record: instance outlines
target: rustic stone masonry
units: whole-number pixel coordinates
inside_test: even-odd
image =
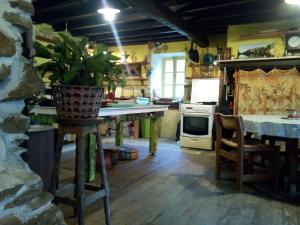
[[[22,56],[22,38],[21,33],[32,27],[31,16],[34,10],[31,0],[0,0],[0,224],[3,225],[61,225],[65,224],[61,211],[56,206],[51,203],[53,196],[48,193],[42,192],[42,182],[39,176],[33,173],[22,159],[20,154],[27,150],[20,147],[20,143],[28,137],[25,134],[28,128],[30,120],[29,118],[21,114],[24,104],[24,98],[28,97],[42,89],[43,85],[35,70],[27,59]]]

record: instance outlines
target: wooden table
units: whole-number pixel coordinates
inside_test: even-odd
[[[168,111],[168,105],[148,105],[126,104],[118,104],[118,106],[103,108],[100,109],[99,116],[104,118],[103,123],[114,122],[116,123],[116,129],[115,142],[116,146],[123,146],[123,128],[122,123],[125,121],[133,121],[141,119],[150,118],[150,128],[149,153],[154,156],[157,151],[158,129],[158,119],[164,115],[164,111]],[[94,139],[90,134],[87,138],[87,143],[89,143],[86,156],[88,163],[86,175],[86,180],[87,182],[95,180],[96,176],[95,170],[96,164],[95,154],[94,147]],[[37,116],[44,121],[49,121],[56,122],[56,109],[53,107],[44,107],[36,106],[29,112],[33,118]]]
[[[288,119],[281,115],[242,115],[244,124],[245,131],[258,134],[259,135],[266,135],[274,137],[278,137],[286,142],[286,155],[287,153],[286,161],[288,166],[289,188],[291,192],[295,192],[296,187],[292,182],[296,177],[297,169],[298,145],[298,141],[300,138],[300,119]]]
[[[158,136],[157,123],[158,118],[163,117],[164,111],[168,111],[168,105],[149,105],[127,104],[118,104],[118,106],[103,108],[100,109],[99,116],[105,118],[104,123],[112,120],[116,121],[116,137],[115,141],[117,146],[121,146],[123,142],[122,127],[122,122],[127,121],[132,121],[145,118],[150,118],[150,136],[149,149],[149,153],[153,155],[157,152],[157,140]],[[53,107],[43,107],[37,106],[32,109],[30,113],[32,114],[49,115],[56,116],[56,109]]]

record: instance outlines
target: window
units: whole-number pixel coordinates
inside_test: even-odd
[[[184,94],[185,71],[185,58],[173,57],[171,58],[166,58],[164,59],[163,68],[162,85],[162,89],[163,97],[168,98],[183,98]]]

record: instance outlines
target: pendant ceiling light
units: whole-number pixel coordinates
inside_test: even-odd
[[[285,3],[290,4],[296,5],[300,5],[300,0],[285,0]]]
[[[110,22],[111,22],[115,19],[116,15],[117,14],[121,11],[118,9],[111,8],[107,7],[108,8],[102,8],[97,10],[98,13],[103,15],[104,19]]]

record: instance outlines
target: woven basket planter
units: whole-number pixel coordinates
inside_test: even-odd
[[[87,86],[68,85],[62,86],[64,85],[54,85],[53,88],[54,103],[55,103],[57,114],[59,119],[90,119],[97,118],[99,114],[103,92],[102,88],[91,87]]]

